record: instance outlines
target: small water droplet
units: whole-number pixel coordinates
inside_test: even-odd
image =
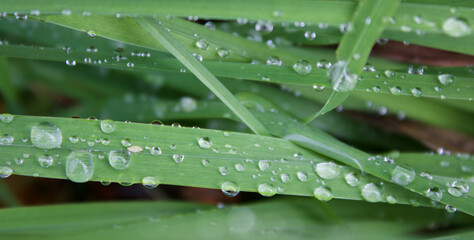
[[[347,184],[353,187],[357,186],[360,183],[359,174],[352,172],[345,175],[345,180]]]
[[[272,65],[281,66],[282,64],[282,62],[279,57],[275,56],[273,56],[269,57],[266,61],[267,66],[268,65]]]
[[[161,155],[162,152],[160,148],[158,147],[151,147],[149,150],[151,155]]]
[[[255,30],[259,32],[268,33],[272,32],[274,27],[272,22],[268,21],[264,21],[260,20],[256,22],[255,26]]]
[[[149,189],[153,189],[157,187],[160,183],[159,178],[157,177],[151,176],[147,176],[142,179],[142,185],[147,188]]]
[[[49,122],[41,122],[34,126],[31,131],[30,137],[33,145],[39,148],[43,149],[47,149],[60,148],[62,141],[62,135],[60,129],[55,125]]]
[[[207,50],[209,47],[209,42],[203,39],[200,39],[196,41],[195,44],[196,47],[202,50]]]
[[[338,92],[348,92],[352,90],[353,90],[356,85],[357,81],[357,75],[350,72],[347,68],[347,62],[343,61],[337,61],[327,72],[328,79],[332,86],[333,90],[337,91]]]
[[[422,95],[422,91],[418,88],[413,88],[411,91],[412,95],[415,97],[421,97]]]
[[[341,170],[340,166],[332,162],[326,162],[324,163],[318,163],[315,168],[316,173],[322,178],[327,179],[333,179],[340,175]]]
[[[314,190],[314,195],[318,200],[323,201],[327,201],[331,200],[334,196],[332,192],[328,187],[320,186]]]
[[[426,196],[431,199],[435,201],[440,201],[442,197],[443,193],[442,192],[439,188],[433,187],[429,189],[428,189],[426,193]]]
[[[114,150],[109,153],[108,160],[111,167],[117,170],[122,170],[126,169],[129,165],[131,161],[130,157],[130,153],[129,151],[119,150]]]
[[[261,171],[264,171],[269,169],[270,167],[270,161],[268,160],[261,160],[258,162],[258,166]]]
[[[378,186],[373,183],[368,183],[363,187],[362,192],[361,192],[364,199],[370,202],[377,202],[381,201],[383,196],[382,192]]]
[[[227,167],[223,166],[218,168],[220,169],[219,170],[220,174],[224,176],[228,174],[229,172]]]
[[[227,181],[229,182],[225,182],[221,185],[221,189],[222,191],[226,196],[233,197],[237,196],[240,191],[240,189],[239,185],[233,182]]]
[[[453,84],[455,77],[453,75],[449,74],[439,74],[441,75],[437,75],[439,76],[437,77],[440,83],[445,86],[448,86]]]
[[[212,142],[210,138],[208,137],[201,137],[198,141],[199,146],[204,149],[208,149],[212,146]]]
[[[210,161],[206,159],[203,159],[202,161],[202,165],[205,167],[209,166],[210,165]]]
[[[412,169],[407,167],[396,166],[394,170],[392,172],[392,182],[396,183],[397,184],[405,186],[409,184],[414,180],[416,175],[415,170]]]
[[[100,122],[100,127],[102,132],[107,133],[112,133],[115,129],[115,122],[112,120],[104,120]]]
[[[42,155],[38,158],[38,162],[40,166],[46,168],[50,167],[53,163],[54,160],[52,156],[48,155]]]
[[[312,67],[310,63],[308,61],[304,60],[300,60],[294,64],[293,67],[294,71],[301,75],[306,75],[310,73],[312,69]]]
[[[9,123],[13,120],[14,116],[10,114],[6,113],[2,113],[4,114],[0,114],[0,121],[2,121],[4,123]]]
[[[66,175],[71,181],[79,183],[87,182],[92,178],[94,169],[93,166],[92,154],[88,151],[84,150],[73,150],[68,156],[66,160]]]
[[[0,136],[0,145],[10,145],[12,144],[14,140],[13,136],[12,136],[8,134],[2,134],[4,135]]]
[[[72,60],[66,60],[66,65],[69,66],[76,66],[76,61]]]
[[[196,110],[197,108],[197,104],[196,100],[190,97],[182,97],[180,100],[180,105],[183,111],[186,112],[191,112]]]
[[[395,86],[391,88],[390,87],[390,92],[394,95],[401,95],[402,93],[402,91],[400,87],[396,86]]]
[[[308,181],[308,177],[306,173],[302,172],[297,172],[297,177],[300,181],[304,182]]]
[[[245,168],[242,164],[238,163],[236,164],[235,165],[235,169],[239,172],[246,170],[245,169]]]
[[[181,163],[184,159],[184,155],[177,154],[173,154],[173,156],[172,156],[174,161],[177,163]]]
[[[10,167],[4,166],[0,166],[0,178],[6,178],[10,176],[13,172],[13,171]]]
[[[281,181],[284,183],[286,183],[290,182],[290,178],[289,174],[281,174],[280,179],[281,177]]]
[[[386,199],[388,203],[392,204],[396,204],[397,202],[396,198],[394,196],[390,195],[386,198]]]
[[[269,197],[273,196],[277,193],[277,189],[274,186],[267,184],[264,183],[259,185],[257,190],[262,196]]]
[[[467,194],[469,191],[469,185],[466,183],[462,181],[454,181],[448,188],[448,193],[453,196],[456,197],[460,197],[463,195]]]

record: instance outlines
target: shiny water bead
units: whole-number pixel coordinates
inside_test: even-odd
[[[304,182],[308,181],[308,177],[306,173],[304,172],[297,172],[297,177],[300,181]]]
[[[76,61],[74,60],[66,60],[65,62],[67,66],[76,66]]]
[[[184,155],[177,154],[173,154],[173,156],[172,156],[174,161],[177,163],[181,163],[184,159]]]
[[[191,112],[196,110],[197,108],[197,101],[194,99],[190,97],[183,97],[180,99],[180,103],[181,109],[185,112]]]
[[[4,166],[0,166],[0,178],[6,178],[10,176],[13,172],[13,171],[10,167]]]
[[[360,180],[358,174],[357,174],[353,172],[349,173],[345,175],[345,180],[347,184],[353,187],[357,186],[360,182]]]
[[[66,175],[71,181],[79,183],[86,182],[92,178],[94,170],[93,163],[93,159],[92,155],[89,151],[85,150],[73,150],[68,156],[66,160]]]
[[[317,35],[316,32],[308,31],[307,30],[304,34],[305,39],[309,40],[310,41],[314,40],[315,39]]]
[[[438,80],[442,85],[447,86],[452,85],[454,82],[455,77],[453,75],[449,74],[441,74],[437,76]]]
[[[100,122],[100,127],[102,132],[107,133],[112,133],[115,129],[115,122],[112,120],[104,120]]]
[[[266,61],[267,66],[268,65],[272,65],[281,66],[282,64],[282,62],[279,57],[275,56],[273,56],[269,57]]]
[[[0,136],[0,145],[10,145],[12,144],[14,140],[13,136],[12,136],[9,134],[4,134]]]
[[[314,195],[318,200],[323,201],[327,201],[331,200],[334,196],[334,195],[330,189],[328,187],[320,186],[314,190]]]
[[[318,163],[315,168],[316,173],[322,178],[327,179],[333,179],[340,175],[341,170],[340,166],[332,162],[326,162],[324,163]]]
[[[293,67],[294,71],[301,75],[306,75],[310,73],[312,69],[312,67],[310,63],[308,61],[304,60],[300,60],[294,64]]]
[[[228,174],[229,172],[228,168],[224,166],[220,166],[222,167],[219,167],[219,170],[220,174],[224,176]]]
[[[151,176],[147,176],[142,179],[142,185],[147,188],[150,189],[156,188],[160,183],[159,178],[157,177]]]
[[[338,61],[327,71],[327,75],[330,83],[331,83],[333,90],[339,92],[346,92],[350,91],[354,89],[357,83],[357,75],[350,72],[347,68],[347,62],[343,61]]]
[[[281,174],[280,179],[281,177],[281,181],[284,183],[286,183],[290,182],[290,178],[289,174]]]
[[[422,95],[422,91],[418,88],[413,88],[411,91],[412,95],[415,97],[421,97]]]
[[[270,161],[268,160],[261,160],[258,162],[258,166],[261,171],[264,171],[269,169],[270,167]]]
[[[400,87],[396,86],[395,86],[391,88],[390,87],[390,92],[394,95],[401,95],[402,93],[402,91]]]
[[[463,195],[467,194],[469,191],[469,186],[466,182],[460,181],[454,181],[448,188],[448,193],[453,196],[456,197],[460,197]]]
[[[48,155],[40,155],[42,156],[38,157],[38,162],[41,167],[46,167],[44,168],[50,167],[53,163],[54,160],[52,156]]]
[[[122,146],[126,147],[130,147],[131,145],[131,143],[129,139],[122,139],[121,142]]]
[[[442,192],[439,188],[434,187],[429,189],[428,189],[426,193],[426,196],[431,199],[435,201],[440,201],[442,197],[443,193]]]
[[[272,32],[274,27],[272,22],[268,21],[264,21],[260,20],[255,24],[255,30],[259,32],[268,33]]]
[[[390,70],[386,70],[385,69],[384,74],[387,78],[392,78],[396,76],[396,73]]]
[[[209,47],[209,42],[203,39],[200,39],[196,41],[195,44],[196,47],[202,50],[207,50]]]
[[[396,198],[394,196],[389,195],[386,199],[389,204],[396,204],[397,202]]]
[[[369,183],[365,185],[364,186],[361,193],[364,199],[370,202],[378,202],[382,200],[383,196],[382,192],[378,186],[373,183]]]
[[[273,196],[277,193],[277,189],[274,186],[267,184],[264,183],[259,185],[257,190],[262,196],[269,197]]]
[[[442,29],[445,34],[452,37],[462,37],[470,35],[472,31],[471,26],[466,20],[462,18],[450,17],[443,22]]]
[[[129,165],[131,161],[130,157],[130,153],[129,151],[119,150],[113,150],[115,151],[110,151],[108,158],[109,163],[111,167],[117,170],[122,170],[126,169]]]
[[[318,61],[316,65],[318,68],[322,68],[329,69],[332,65],[332,63],[330,61],[323,59],[319,61]]]
[[[60,148],[62,141],[62,134],[59,128],[55,125],[49,122],[42,122],[32,127],[30,135],[31,140],[33,145],[39,148],[43,149],[47,149]]]
[[[392,182],[396,183],[397,184],[405,186],[409,184],[414,180],[416,175],[415,170],[412,169],[407,167],[396,166],[394,170],[392,172]]]
[[[161,152],[161,148],[157,147],[151,147],[149,150],[150,154],[153,155],[161,155],[162,151]]]
[[[239,185],[233,182],[227,181],[229,182],[224,182],[221,186],[221,190],[226,196],[233,197],[237,196],[240,191],[240,189]]]
[[[235,169],[239,172],[246,170],[245,169],[245,168],[242,164],[238,163],[236,164],[235,165]]]
[[[13,115],[6,113],[2,113],[4,114],[0,114],[0,121],[4,123],[8,123],[12,122],[12,121],[14,117]]]
[[[210,138],[208,137],[201,137],[198,141],[199,146],[204,149],[208,149],[212,146],[212,142]]]

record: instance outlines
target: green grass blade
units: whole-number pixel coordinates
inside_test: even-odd
[[[109,134],[101,131],[101,121],[74,119],[16,116],[9,124],[0,123],[0,132],[11,135],[14,139],[11,145],[0,145],[0,149],[3,154],[0,160],[0,166],[12,168],[14,174],[64,179],[70,178],[65,171],[68,157],[72,158],[77,151],[90,151],[93,163],[93,174],[89,180],[96,181],[127,183],[141,183],[144,177],[153,176],[159,178],[159,183],[220,189],[225,182],[235,183],[241,191],[258,191],[258,187],[263,184],[270,185],[273,193],[292,195],[314,196],[314,190],[324,184],[330,188],[335,198],[364,200],[361,194],[361,187],[372,182],[380,182],[380,180],[368,174],[360,175],[356,169],[346,166],[340,166],[340,175],[330,180],[320,178],[314,170],[314,164],[331,161],[327,158],[292,144],[287,140],[270,137],[222,131],[142,124],[115,122],[115,130]],[[62,142],[59,148],[45,150],[34,146],[30,139],[32,128],[40,122],[50,122],[60,129]],[[421,205],[432,206],[428,200],[389,182],[384,182],[386,196],[396,196],[397,203],[407,204],[414,200]],[[122,151],[127,157],[130,153],[130,165],[124,170],[116,170],[109,164],[110,151]],[[359,176],[359,183],[355,188],[345,183],[345,177],[349,172]],[[41,167],[37,159],[45,154],[53,157],[53,164],[49,167]],[[20,165],[16,165],[13,160],[26,153],[30,155]],[[209,149],[205,143],[199,144],[200,138],[208,138],[211,143]],[[73,176],[72,180],[78,181]],[[387,201],[384,197],[381,201]]]
[[[308,122],[320,115],[328,112],[340,105],[349,95],[349,93],[355,86],[358,81],[358,77],[361,73],[373,46],[388,23],[388,19],[394,14],[401,1],[387,0],[364,0],[359,2],[358,6],[352,17],[347,31],[343,36],[341,41],[336,51],[337,62],[328,73],[328,77],[333,86],[334,91],[324,106],[310,119],[304,121]],[[349,85],[346,87],[338,87],[341,85]],[[356,81],[353,83],[348,83],[351,81]],[[340,72],[336,73],[331,74],[331,72]],[[341,81],[343,83],[335,83]],[[337,68],[344,68],[338,70]]]
[[[14,114],[18,114],[22,113],[21,107],[19,104],[19,98],[17,90],[10,78],[10,72],[9,65],[8,61],[6,57],[0,57],[0,93],[7,106],[7,109]]]
[[[155,20],[151,19],[137,19],[140,25],[167,49],[195,75],[200,80],[242,120],[251,130],[260,135],[268,135],[268,133],[263,125],[241,104],[237,100],[229,90],[210,72],[190,53],[168,32],[168,30]]]

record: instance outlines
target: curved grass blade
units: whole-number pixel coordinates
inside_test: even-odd
[[[257,134],[262,135],[268,135],[268,133],[263,125],[242,105],[238,101],[226,87],[208,70],[171,35],[165,27],[161,26],[161,23],[157,23],[154,19],[139,18],[137,20],[141,26],[167,49],[182,63],[205,85],[225,104],[253,131]]]
[[[388,23],[388,18],[390,18],[399,6],[400,1],[388,0],[363,0],[358,3],[358,6],[353,15],[347,27],[347,31],[343,36],[341,41],[336,51],[337,62],[328,70],[328,77],[334,91],[332,93],[325,105],[310,119],[305,119],[305,122],[310,122],[315,118],[332,110],[341,104],[349,96],[349,92],[354,89],[358,81],[358,77],[361,73],[370,53],[372,47]]]
[[[1,152],[0,165],[2,170],[10,168],[14,174],[21,175],[65,179],[81,182],[85,180],[126,183],[142,183],[144,177],[158,177],[157,183],[221,189],[223,184],[231,184],[233,190],[256,191],[266,195],[280,194],[310,196],[314,196],[314,189],[323,186],[329,188],[335,198],[354,199],[361,200],[365,199],[361,194],[362,187],[370,183],[383,183],[385,195],[378,201],[387,201],[385,197],[394,198],[398,204],[408,204],[414,201],[423,206],[432,206],[428,200],[389,182],[385,182],[366,174],[361,175],[359,170],[346,166],[338,166],[338,175],[331,179],[323,179],[315,171],[314,164],[327,163],[330,159],[292,144],[287,140],[262,136],[222,131],[118,122],[57,118],[16,116],[9,124],[0,123],[0,132],[5,136],[12,136],[13,140],[10,145],[0,145]],[[59,129],[62,141],[59,148],[46,149],[33,145],[31,140],[32,128],[43,122],[49,122]],[[72,165],[80,152],[86,160],[91,158],[92,163],[83,171],[78,170],[80,174],[66,174],[65,168]],[[129,164],[122,171],[113,167],[116,153]],[[101,130],[101,124],[113,124],[113,133],[106,133]],[[45,159],[54,159],[48,167],[42,167],[39,159],[42,155]],[[347,184],[345,178],[347,174],[354,175],[353,186]],[[58,143],[57,138],[51,137],[52,143]],[[14,161],[19,158],[24,161]]]

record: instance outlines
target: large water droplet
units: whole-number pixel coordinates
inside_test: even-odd
[[[52,156],[48,155],[42,155],[38,158],[38,162],[41,167],[46,167],[44,168],[50,167],[53,163],[54,160]]]
[[[10,176],[13,172],[13,171],[10,167],[4,166],[0,166],[0,178],[6,178]]]
[[[359,175],[356,173],[352,172],[345,175],[345,180],[347,184],[353,187],[357,186],[360,182]]]
[[[142,185],[147,188],[150,189],[156,188],[158,186],[160,182],[158,178],[153,176],[147,176],[142,179]]]
[[[264,171],[269,169],[270,167],[270,161],[268,160],[261,160],[258,162],[258,166],[261,171]]]
[[[373,183],[368,183],[363,187],[362,192],[361,192],[364,199],[370,202],[377,202],[381,201],[383,196],[382,192],[378,186]]]
[[[439,74],[441,75],[437,75],[439,76],[437,77],[440,83],[445,86],[449,86],[449,85],[453,84],[455,77],[453,75],[449,74]]]
[[[109,153],[108,160],[111,167],[117,170],[122,170],[126,169],[129,165],[131,161],[130,157],[130,153],[129,151],[119,150],[114,150]]]
[[[240,192],[240,188],[239,185],[233,182],[225,182],[221,185],[221,189],[223,193],[227,196],[231,197],[235,197]]]
[[[274,196],[277,193],[277,189],[274,187],[268,184],[260,184],[258,187],[257,191],[263,196],[268,197]]]
[[[328,79],[331,84],[334,91],[341,92],[346,92],[350,91],[354,89],[357,83],[357,75],[350,72],[347,68],[347,62],[343,61],[337,61],[332,67],[331,66],[327,72]]]
[[[2,121],[4,123],[9,123],[13,120],[14,116],[10,114],[6,113],[2,113],[4,114],[0,114],[0,121]]]
[[[428,189],[426,193],[426,196],[431,199],[435,201],[440,201],[442,197],[443,193],[442,192],[439,188],[433,187],[429,189]]]
[[[332,199],[334,195],[333,194],[331,190],[327,187],[321,186],[314,190],[314,195],[318,200],[323,201],[328,201]]]
[[[301,75],[306,75],[310,73],[312,69],[312,67],[310,63],[308,61],[304,60],[300,60],[294,64],[293,67],[294,71]]]
[[[401,95],[402,93],[402,91],[400,87],[396,86],[395,86],[391,88],[390,87],[390,92],[394,95]]]
[[[471,34],[471,27],[469,23],[465,20],[461,18],[451,17],[447,19],[443,22],[442,28],[443,32],[447,35],[453,37],[461,37],[466,36]]]
[[[460,197],[463,195],[467,194],[469,191],[469,185],[466,183],[462,181],[454,181],[448,188],[448,193],[453,196],[456,197]]]
[[[297,172],[297,177],[300,181],[304,182],[308,181],[308,177],[306,173],[302,172]]]
[[[211,147],[212,146],[212,142],[210,138],[208,137],[201,137],[198,141],[199,146],[204,149],[207,149]]]
[[[415,178],[416,174],[414,170],[410,168],[406,167],[396,166],[394,170],[392,172],[392,182],[396,183],[397,184],[405,186],[411,183]]]
[[[12,144],[14,140],[13,136],[12,136],[8,134],[2,134],[4,135],[0,136],[0,145],[10,145]]]
[[[322,178],[327,179],[333,179],[340,175],[341,170],[340,166],[332,162],[326,162],[324,163],[318,163],[315,168],[316,173]]]
[[[107,133],[112,133],[114,131],[115,127],[115,122],[112,120],[104,120],[100,122],[100,127],[102,131],[102,132]]]
[[[88,151],[84,150],[75,150],[69,154],[66,160],[66,175],[71,181],[79,183],[86,182],[92,178],[94,169],[93,164],[92,154]]]
[[[281,174],[280,179],[281,177],[281,181],[284,183],[286,183],[290,182],[290,178],[289,174]]]
[[[32,128],[30,137],[33,145],[39,148],[46,149],[60,148],[62,141],[62,135],[60,129],[55,125],[49,122],[41,122]]]

